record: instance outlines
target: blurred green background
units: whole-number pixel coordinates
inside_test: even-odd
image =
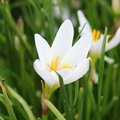
[[[106,26],[108,27],[108,33],[114,35],[115,31],[120,25],[120,7],[116,12],[112,5],[112,0],[1,0],[0,3],[0,80],[5,79],[5,83],[8,85],[23,97],[26,102],[27,102],[36,118],[41,117],[41,104],[40,100],[41,96],[41,79],[35,72],[33,68],[33,63],[36,58],[38,58],[34,42],[34,34],[39,33],[51,44],[58,29],[60,25],[65,19],[69,18],[73,22],[75,32],[74,39],[75,40],[78,34],[78,27],[79,27],[77,15],[77,10],[81,9],[85,14],[93,28],[100,29],[103,33]],[[111,57],[115,59],[115,63],[111,65],[105,64],[104,78],[103,85],[103,89],[102,94],[104,99],[100,102],[103,102],[101,118],[103,120],[109,119],[110,120],[120,120],[120,99],[119,101],[120,93],[120,44],[119,46],[106,53]],[[96,115],[96,111],[93,107],[97,98],[97,85],[93,84],[85,83],[86,76],[81,79],[78,85],[78,89],[75,89],[76,82],[65,86],[69,100],[69,103],[72,108],[73,112],[74,119],[83,120],[94,120]],[[9,95],[9,97],[12,103],[15,114],[18,120],[29,120],[27,114],[23,112],[21,105],[17,103],[13,96]],[[63,109],[62,99],[59,93],[59,88],[52,96],[51,101],[58,109],[62,113],[64,112]],[[9,116],[6,107],[0,102],[0,120],[9,120]],[[76,92],[75,90],[79,91],[80,86],[84,88],[84,95],[82,99],[82,104],[80,101],[78,95],[75,99]],[[51,120],[55,119],[55,117],[51,111],[49,111],[48,119]],[[0,95],[2,95],[2,91],[0,88]],[[78,102],[74,102],[76,98]]]

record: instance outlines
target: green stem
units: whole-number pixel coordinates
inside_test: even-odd
[[[59,120],[66,120],[63,116],[57,109],[49,100],[45,100],[45,102],[50,110],[51,110],[58,119]],[[44,118],[44,120],[45,120],[45,119]]]
[[[4,83],[4,80],[2,80],[2,85],[1,86],[4,97],[5,103],[9,116],[10,120],[17,120],[17,119],[14,112],[12,103],[11,103],[10,99],[9,99],[6,91],[6,87]]]
[[[73,104],[73,106],[75,106],[77,102],[78,98],[79,94],[78,96],[79,92],[79,81],[78,79],[75,83],[75,91],[74,95],[75,93]]]
[[[113,96],[112,101],[111,99],[110,103],[108,103],[107,107],[106,105],[102,112],[103,116],[104,115],[107,113],[108,113],[109,110],[113,107],[116,102],[117,102],[118,98],[117,96]]]
[[[61,94],[63,99],[63,103],[66,116],[66,118],[67,120],[71,120],[72,119],[71,112],[71,108],[69,106],[67,97],[64,85],[63,80],[61,76],[61,74],[60,76],[57,72],[58,78],[59,76],[60,89]]]
[[[8,86],[7,85],[8,94],[9,92],[10,96],[13,96],[21,105],[24,109],[25,111],[28,116],[29,120],[35,120],[36,119],[32,112],[30,108],[24,99],[11,88]]]
[[[79,93],[78,106],[78,119],[81,120],[82,120],[83,107],[83,104],[84,100],[83,102],[84,98],[83,96],[84,92],[84,90],[81,86]]]

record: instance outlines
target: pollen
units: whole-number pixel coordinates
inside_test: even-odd
[[[101,34],[99,30],[97,31],[95,28],[92,32],[92,38],[95,43],[98,39],[99,39]]]
[[[51,60],[51,62],[49,72],[60,70],[65,69],[71,68],[73,67],[69,65],[65,65],[61,67],[59,66],[60,60],[59,56],[55,57],[57,58]]]

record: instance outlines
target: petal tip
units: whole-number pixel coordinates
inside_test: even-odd
[[[78,16],[82,14],[83,14],[82,10],[78,10],[77,12]]]
[[[40,59],[36,59],[33,63],[33,66],[35,70],[37,63],[38,65],[39,60]]]
[[[73,30],[73,25],[70,19],[67,19],[62,23],[67,25],[70,26]]]

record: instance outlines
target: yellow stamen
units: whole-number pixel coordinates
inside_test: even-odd
[[[74,68],[72,66],[68,65],[64,65],[61,69],[70,68]]]
[[[56,60],[52,60],[50,66],[49,72],[52,72],[53,70],[57,71],[55,70],[60,70],[70,68],[71,68],[73,67],[69,65],[65,65],[62,67],[57,66],[59,65],[59,56],[58,56],[54,59]]]
[[[109,39],[113,36],[110,34],[107,35],[108,39]]]
[[[95,28],[92,33],[92,38],[95,43],[98,39],[99,39],[101,34],[99,30],[98,32]]]
[[[59,60],[59,56],[58,56],[54,59],[56,60],[52,60],[51,63],[49,72],[52,72],[52,70],[57,70],[58,68]]]
[[[58,69],[59,57],[57,56],[54,63],[54,69],[57,70]]]

